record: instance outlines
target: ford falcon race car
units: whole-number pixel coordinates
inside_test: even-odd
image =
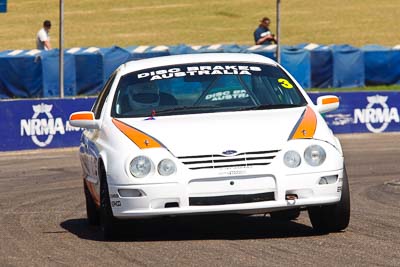
[[[88,220],[89,224],[100,224],[105,238],[114,238],[117,223],[121,220],[166,216],[220,214],[269,214],[273,218],[288,220],[296,219],[302,210],[307,210],[313,227],[317,231],[328,232],[344,230],[348,225],[350,216],[349,188],[341,144],[328,127],[321,114],[339,108],[339,98],[329,95],[319,97],[315,105],[295,79],[281,66],[274,61],[260,55],[227,53],[223,54],[199,54],[170,56],[133,61],[122,65],[113,73],[99,95],[91,111],[81,111],[70,114],[70,125],[85,128],[81,138],[79,151],[82,168]]]

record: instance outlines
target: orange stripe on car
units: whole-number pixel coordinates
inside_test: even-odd
[[[117,128],[123,133],[141,149],[155,148],[164,147],[160,142],[139,130],[132,127],[116,119],[112,119],[112,121]]]
[[[330,98],[325,98],[322,100],[322,104],[330,104],[339,102],[339,98],[337,97],[328,97]]]
[[[94,118],[93,113],[73,113],[70,118],[70,120],[94,120]]]
[[[316,128],[317,123],[317,119],[315,114],[313,110],[309,107],[306,107],[306,108],[295,127],[289,139],[308,139],[313,138]]]

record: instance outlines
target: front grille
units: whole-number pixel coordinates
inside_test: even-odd
[[[224,196],[202,197],[190,197],[189,200],[189,205],[192,206],[197,206],[220,205],[233,204],[250,203],[255,202],[270,201],[275,200],[274,197],[274,192],[268,192],[266,193],[253,194],[243,195],[232,195]]]
[[[192,170],[205,169],[219,168],[236,167],[240,167],[262,165],[266,165],[270,164],[275,157],[279,150],[273,150],[269,151],[264,151],[246,152],[237,154],[232,156],[216,155],[204,155],[186,156],[178,157],[182,163]]]

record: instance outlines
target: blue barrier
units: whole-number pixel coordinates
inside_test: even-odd
[[[43,89],[42,80],[42,69],[40,59],[35,52],[19,50],[12,51],[4,51],[0,53],[0,97],[4,98],[23,97],[21,98],[41,97]]]
[[[200,53],[192,47],[187,45],[181,44],[182,45],[169,46],[168,50],[171,55],[188,54],[193,54]]]
[[[169,48],[166,46],[131,46],[126,48],[126,49],[132,56],[132,60],[137,60],[154,57],[165,56],[170,55]]]
[[[78,48],[74,49],[69,49],[66,54],[72,55],[75,59],[76,79],[76,95],[93,95],[99,92],[113,71],[120,65],[128,61],[133,60],[133,55],[126,49],[114,46],[110,48],[98,48],[94,47],[83,49]]]
[[[253,45],[255,46],[247,47],[245,51],[248,53],[252,53],[257,54],[276,60],[276,45]]]
[[[332,51],[329,46],[314,44],[301,44],[297,46],[310,52],[311,70],[311,88],[331,88],[333,84],[333,58]]]
[[[347,45],[336,45],[328,46],[313,44],[302,44],[295,46],[281,46],[281,64],[288,69],[305,89],[312,87],[320,88],[339,87],[361,87],[365,85],[393,84],[400,83],[400,47],[388,48],[377,46],[366,46],[361,49]],[[71,48],[64,52],[65,63],[64,70],[64,94],[68,96],[97,94],[109,76],[119,65],[128,61],[160,56],[195,53],[230,53],[234,52],[245,53],[256,53],[276,60],[276,45],[267,45],[241,46],[234,44],[215,44],[217,45],[197,46],[178,45],[174,46],[133,46],[125,48],[116,47],[104,48]],[[24,50],[4,51],[0,52],[0,98],[15,98],[50,97],[59,96],[58,81],[58,50],[46,51],[40,51],[35,49],[28,51]]]
[[[41,97],[57,97],[60,95],[59,88],[59,52],[58,48],[53,50],[44,52],[38,57],[41,59],[42,71],[42,81],[43,81]],[[68,53],[64,53],[64,96],[73,96],[77,95],[76,86],[76,79],[75,60],[73,56]]]
[[[379,85],[383,84],[387,85],[399,83],[400,81],[400,50],[385,47],[377,45],[368,45],[361,48],[364,54],[365,68],[365,83],[368,85]]]
[[[333,55],[333,87],[337,88],[344,87],[360,87],[365,86],[364,64],[364,60],[362,52],[360,49],[347,45],[333,45],[331,47]]]
[[[7,0],[0,0],[0,13],[6,13],[7,11]]]
[[[24,98],[45,97],[50,97],[59,96],[59,51],[56,49],[49,51],[42,51],[34,49],[29,51],[18,50],[12,51],[4,51],[0,53],[0,98],[9,98],[20,97]],[[71,55],[64,53],[65,58],[64,63],[65,69],[64,74],[65,95],[70,96],[76,95],[75,60]]]
[[[83,50],[79,49],[78,51],[70,49],[67,53],[73,54],[75,59],[76,79],[76,91],[78,95],[90,95],[95,94],[100,91],[104,82],[103,71],[103,63],[102,56],[97,53],[93,53],[90,48]]]
[[[6,100],[0,101],[0,116],[2,120],[0,126],[0,151],[7,151],[44,148],[70,147],[78,145],[81,133],[81,129],[70,126],[68,122],[69,115],[73,112],[78,111],[90,110],[95,98],[86,98],[47,99],[39,100]],[[338,110],[323,115],[333,133],[355,133],[370,132],[374,133],[400,131],[399,111],[400,107],[400,92],[341,92],[335,93],[340,99],[340,106]],[[325,94],[312,92],[308,94],[315,103],[317,97]]]
[[[289,71],[300,84],[304,88],[310,88],[311,84],[311,60],[309,51],[301,48],[295,47],[283,46],[281,53],[281,65]]]

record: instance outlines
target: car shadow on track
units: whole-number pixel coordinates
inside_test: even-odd
[[[197,216],[155,219],[149,219],[145,220],[124,222],[118,225],[119,233],[117,241],[169,241],[192,240],[212,240],[216,239],[231,240],[277,238],[300,237],[321,235],[313,231],[312,227],[293,221],[281,221],[272,219],[266,216],[219,216]],[[82,239],[101,241],[102,237],[100,227],[89,226],[85,218],[67,220],[61,223],[61,227]]]

